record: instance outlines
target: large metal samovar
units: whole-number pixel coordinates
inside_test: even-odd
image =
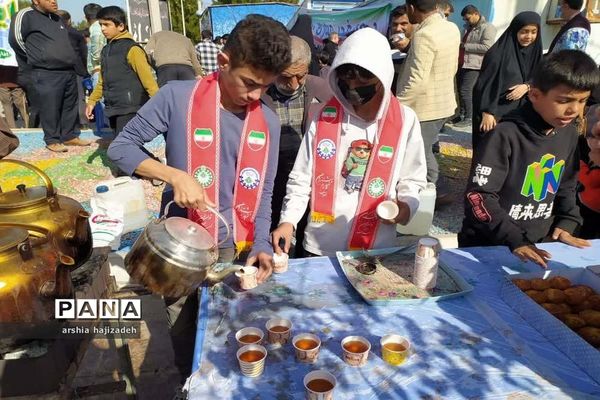
[[[75,261],[70,257],[56,251],[56,247],[51,233],[43,228],[18,224],[12,224],[0,223],[0,323],[30,323],[34,326],[51,322],[54,318],[54,298],[71,298],[73,290],[71,279],[71,270]],[[4,333],[1,338],[6,339]]]
[[[2,170],[2,164],[10,163],[22,166],[36,173],[44,181],[44,186],[27,187],[23,184],[17,185],[16,190],[2,192],[2,182],[0,178],[0,223],[24,224],[43,228],[51,233],[59,252],[74,259],[76,267],[80,266],[90,257],[92,250],[92,238],[90,226],[88,221],[89,215],[77,201],[65,196],[58,195],[49,177],[41,169],[22,161],[10,159],[1,159],[0,164],[0,174]]]

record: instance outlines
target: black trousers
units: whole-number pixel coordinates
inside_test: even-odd
[[[22,87],[25,92],[28,109],[28,121],[27,128],[38,128],[40,125],[40,120],[39,113],[36,102],[34,100],[39,97],[36,93],[35,86],[32,75],[33,75],[31,71],[25,72],[20,71],[18,75],[18,84]]]
[[[79,122],[77,76],[74,71],[54,71],[38,69],[32,71],[32,82],[35,86],[33,97],[28,94],[29,99],[35,105],[35,109],[39,112],[41,125],[44,132],[44,140],[46,144],[61,143],[75,138],[79,136]]]
[[[459,71],[459,84],[460,106],[460,113],[464,119],[473,119],[473,103],[472,101],[473,89],[477,80],[479,76],[479,70],[466,69],[464,68]]]
[[[195,74],[193,68],[190,66],[179,64],[166,64],[157,68],[157,75],[159,88],[163,86],[167,83],[172,80],[191,80],[195,79]]]
[[[130,114],[118,115],[110,116],[109,119],[110,126],[114,133],[115,137],[119,135],[122,131],[124,127],[129,121],[135,117],[136,113],[128,113]]]

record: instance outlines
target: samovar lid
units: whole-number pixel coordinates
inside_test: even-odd
[[[42,202],[46,202],[47,188],[43,186],[26,187],[24,184],[18,184],[16,190],[0,193],[0,209],[12,209],[25,207]]]
[[[29,237],[29,233],[26,229],[18,227],[0,227],[0,253],[5,251],[16,247],[25,240]]]

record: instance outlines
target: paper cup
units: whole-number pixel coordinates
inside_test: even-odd
[[[274,253],[273,258],[273,265],[274,263],[273,272],[276,273],[282,273],[287,271],[288,269],[288,263],[289,257],[287,253],[281,253],[283,254],[279,255],[276,253]]]
[[[378,217],[384,220],[393,220],[397,217],[399,212],[399,208],[397,204],[393,201],[389,200],[385,200],[378,205],[376,209],[376,214],[377,212]]]
[[[391,334],[383,337],[380,342],[382,351],[382,357],[388,364],[396,366],[403,364],[410,355],[411,349],[411,345],[407,338],[401,336],[399,335]]]
[[[262,346],[252,344],[254,345],[247,345],[242,347],[237,351],[236,356],[238,360],[242,374],[249,377],[258,377],[263,373],[267,354],[267,350]]]
[[[333,400],[333,393],[337,383],[336,378],[330,373],[324,370],[317,370],[308,373],[305,377],[303,381],[306,393],[306,400]]]
[[[295,350],[296,358],[299,362],[308,363],[313,363],[317,361],[318,357],[320,351],[321,341],[318,336],[308,333],[302,333],[293,337],[292,342]],[[304,346],[311,341],[317,343],[316,347],[312,346],[310,347]]]
[[[420,239],[419,239],[416,252],[415,254],[418,256],[427,258],[430,257],[434,257],[438,255],[441,250],[441,244],[437,239],[429,237],[425,237]]]
[[[367,362],[369,353],[371,348],[371,344],[366,338],[359,336],[349,336],[345,338],[341,342],[343,353],[343,358],[345,362],[349,365],[358,367],[359,366],[364,366]]]
[[[246,266],[240,269],[243,271],[239,271],[235,273],[239,280],[240,288],[244,290],[254,289],[258,284],[257,280],[257,276],[258,268],[253,266]]]
[[[288,343],[291,336],[292,324],[290,320],[278,318],[272,318],[266,323],[265,327],[267,331],[267,335],[269,343],[273,345],[283,345]],[[283,328],[287,328],[287,330],[283,330]]]
[[[236,332],[235,337],[239,347],[241,347],[252,344],[260,344],[264,338],[264,334],[262,330],[258,328],[252,327],[246,327],[241,329]],[[240,340],[245,337],[247,340],[249,336],[255,336],[259,338],[251,341],[245,340]]]

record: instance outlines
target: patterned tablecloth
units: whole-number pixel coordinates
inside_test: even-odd
[[[507,273],[534,271],[538,266],[522,263],[505,248],[489,247],[451,250],[442,252],[442,259],[475,287],[474,291],[466,296],[436,303],[376,307],[367,305],[354,291],[345,278],[336,260],[324,257],[291,261],[288,272],[273,277],[267,283],[247,292],[238,291],[236,282],[230,280],[202,292],[198,336],[195,353],[196,370],[188,380],[189,399],[304,399],[303,381],[304,374],[316,369],[327,369],[338,378],[335,399],[455,399],[462,398],[527,399],[600,398],[600,386],[534,329],[500,299],[499,291]],[[323,344],[318,362],[313,365],[297,364],[291,344],[279,349],[269,349],[264,375],[256,379],[241,376],[236,358],[235,332],[246,325],[264,328],[265,322],[274,315],[293,320],[293,333],[309,331],[319,335]],[[592,249],[579,250],[560,244],[547,244],[540,246],[553,254],[552,269],[587,266],[600,263],[600,241],[594,241]],[[388,366],[381,358],[380,337],[391,332],[407,336],[414,346],[414,354],[404,365],[397,367]],[[373,343],[367,366],[358,369],[343,363],[340,342],[347,335],[366,336]]]

